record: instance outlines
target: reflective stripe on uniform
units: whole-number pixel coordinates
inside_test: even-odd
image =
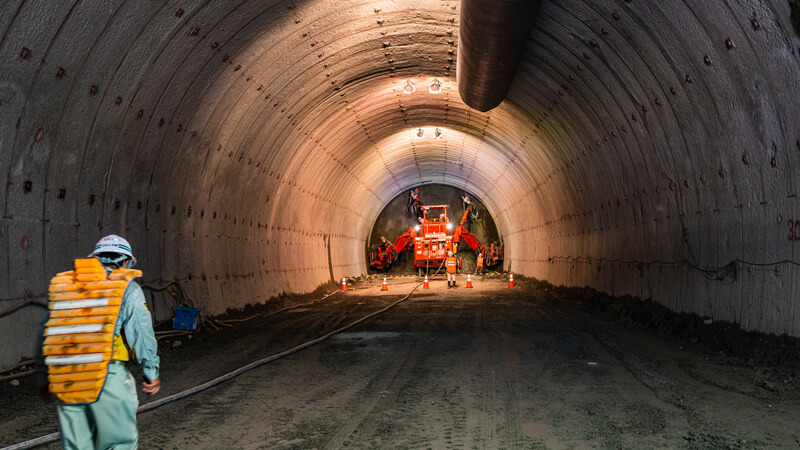
[[[46,328],[44,334],[47,335],[60,335],[78,333],[94,333],[103,331],[104,324],[88,324],[86,325],[74,325],[50,327]]]
[[[98,362],[102,362],[104,354],[102,353],[93,353],[91,354],[61,356],[49,356],[45,358],[45,365],[59,365],[82,364]]]
[[[100,298],[98,299],[77,300],[71,301],[65,301],[53,302],[52,307],[53,310],[58,310],[80,308],[95,307],[108,306],[111,299],[109,298]]]

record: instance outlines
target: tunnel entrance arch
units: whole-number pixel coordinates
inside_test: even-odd
[[[469,194],[472,204],[477,210],[477,217],[471,220],[469,230],[484,244],[501,242],[501,238],[493,218],[484,204],[479,198],[470,192],[447,185],[437,184],[428,184],[413,187],[419,187],[419,193],[422,203],[426,205],[449,205],[448,220],[455,225],[461,220],[464,210],[461,198],[465,191]],[[391,242],[398,236],[402,235],[408,228],[418,223],[418,219],[408,212],[409,194],[412,187],[396,196],[384,207],[372,227],[365,248],[366,258],[369,262],[369,253],[372,247],[379,244],[382,236]],[[368,274],[388,274],[397,275],[414,273],[413,262],[413,256],[408,252],[401,252],[396,262],[388,270],[375,270],[368,267]],[[476,254],[465,244],[460,244],[457,255],[462,258],[464,270],[474,272],[476,265]]]

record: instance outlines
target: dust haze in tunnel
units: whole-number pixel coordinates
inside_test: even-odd
[[[419,220],[408,212],[408,207],[410,191],[406,191],[397,196],[386,205],[376,219],[369,236],[367,252],[379,245],[382,235],[391,243],[409,228],[418,224]],[[420,201],[425,205],[445,205],[449,206],[447,213],[449,222],[455,226],[459,224],[464,212],[461,197],[465,191],[449,186],[434,184],[419,186]],[[501,238],[493,219],[480,199],[470,193],[470,198],[473,206],[477,211],[477,219],[470,219],[467,225],[469,231],[483,244],[496,243],[501,242]],[[370,270],[369,273],[408,274],[414,274],[413,260],[413,252],[405,251],[400,254],[397,261],[387,270]],[[464,272],[468,271],[475,272],[476,258],[471,248],[465,244],[460,244],[457,249],[457,255],[463,259]],[[366,257],[369,262],[369,252]]]
[[[481,198],[506,240],[506,261],[516,272],[567,285],[587,285],[609,293],[651,298],[671,308],[736,322],[748,329],[800,336],[796,245],[800,240],[796,171],[800,163],[800,42],[792,24],[792,6],[783,0],[711,1],[544,0],[507,99],[485,114],[468,108],[459,98],[455,72],[461,3],[441,0],[172,2],[8,0],[0,5],[0,168],[6,175],[0,231],[0,305],[11,307],[32,299],[43,302],[47,280],[109,232],[129,238],[149,284],[177,280],[209,315],[267,300],[283,292],[307,292],[333,278],[366,272],[365,240],[382,207],[397,195],[427,180],[468,190]],[[29,307],[0,319],[0,366],[31,354],[41,309]],[[159,319],[169,314],[169,299],[158,295],[149,299]],[[414,138],[414,129],[444,129],[443,138]],[[427,87],[436,77],[443,91],[434,95]],[[402,93],[407,79],[417,86],[413,94]]]

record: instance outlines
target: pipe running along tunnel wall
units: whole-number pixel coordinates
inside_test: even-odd
[[[476,193],[484,202],[506,243],[506,265],[516,272],[560,283],[655,299],[673,309],[737,322],[749,329],[800,336],[795,246],[800,237],[796,170],[800,162],[798,37],[792,25],[790,5],[782,1],[728,2],[577,0],[543,1],[507,99],[487,113],[470,109],[460,99],[455,77],[461,3],[441,0],[177,2],[8,0],[0,6],[0,168],[5,175],[0,250],[0,296],[4,307],[44,295],[48,278],[88,251],[103,234],[118,233],[130,238],[148,283],[177,279],[200,307],[213,315],[285,292],[306,292],[331,279],[367,271],[364,250],[371,225],[385,204],[414,185],[431,181]],[[31,354],[41,310],[30,308],[0,319],[0,365]],[[442,93],[431,93],[428,86],[435,77],[442,83]],[[414,84],[416,92],[405,94],[406,79]]]

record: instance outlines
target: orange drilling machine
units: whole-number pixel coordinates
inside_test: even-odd
[[[449,206],[445,205],[421,206],[423,215],[418,226],[411,227],[395,239],[393,243],[386,243],[378,246],[370,254],[370,265],[373,269],[386,270],[397,258],[399,253],[407,249],[413,249],[414,259],[414,270],[420,272],[439,268],[447,257],[447,252],[451,250],[456,253],[458,243],[463,242],[472,248],[476,254],[483,253],[486,268],[500,263],[503,259],[503,246],[493,244],[489,247],[485,246],[472,234],[464,226],[471,209],[465,212],[458,226],[454,227],[448,220],[447,213]],[[461,268],[461,258],[458,258],[458,267]]]

